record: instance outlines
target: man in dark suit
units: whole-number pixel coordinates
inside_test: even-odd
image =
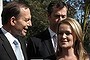
[[[67,17],[67,5],[63,2],[61,0],[59,1],[54,1],[50,3],[47,9],[48,14],[46,15],[48,15],[48,19],[50,23],[50,26],[44,31],[39,34],[38,33],[35,37],[37,38],[30,38],[32,39],[27,41],[29,41],[27,44],[27,54],[29,58],[43,58],[48,59],[55,60],[55,55],[57,47],[57,42],[55,47],[53,36],[56,35],[57,36],[56,32],[58,23]]]
[[[2,16],[2,25],[3,25],[0,29],[0,60],[29,60],[27,59],[26,48],[25,41],[21,38],[25,36],[26,36],[26,31],[27,33],[28,26],[32,26],[31,19],[31,15],[30,10],[28,6],[22,2],[13,2],[15,1],[8,3],[3,9],[1,16]]]

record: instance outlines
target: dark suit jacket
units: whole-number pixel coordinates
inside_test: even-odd
[[[52,43],[49,31],[47,30],[49,29],[46,30],[40,34],[35,36],[37,37],[36,38],[34,37],[29,39],[27,45],[27,54],[29,59],[32,58],[41,58],[48,59],[55,60],[55,53]]]
[[[17,60],[13,50],[10,44],[9,43],[9,42],[5,36],[2,32],[0,28],[0,60]],[[25,46],[24,42],[20,41],[22,50],[25,58],[25,60],[27,60],[27,55],[25,50]]]

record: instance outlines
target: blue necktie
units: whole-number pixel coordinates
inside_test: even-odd
[[[14,42],[13,42],[15,46],[15,54],[17,58],[17,60],[24,60],[23,56],[21,55],[23,55],[21,51],[20,50],[21,48],[18,41],[14,40]]]

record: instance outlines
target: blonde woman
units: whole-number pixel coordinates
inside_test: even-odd
[[[57,60],[89,60],[89,58],[87,53],[84,49],[83,46],[82,42],[83,44],[83,36],[82,29],[80,25],[75,19],[71,18],[66,18],[65,20],[61,21],[58,25],[58,32],[57,30],[58,38],[58,43],[57,56]]]

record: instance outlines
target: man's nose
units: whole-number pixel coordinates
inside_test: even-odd
[[[62,17],[60,15],[59,19],[62,21]]]
[[[59,21],[62,21],[63,19],[60,15],[59,17]]]
[[[29,26],[32,26],[32,23],[30,19],[27,25]]]

